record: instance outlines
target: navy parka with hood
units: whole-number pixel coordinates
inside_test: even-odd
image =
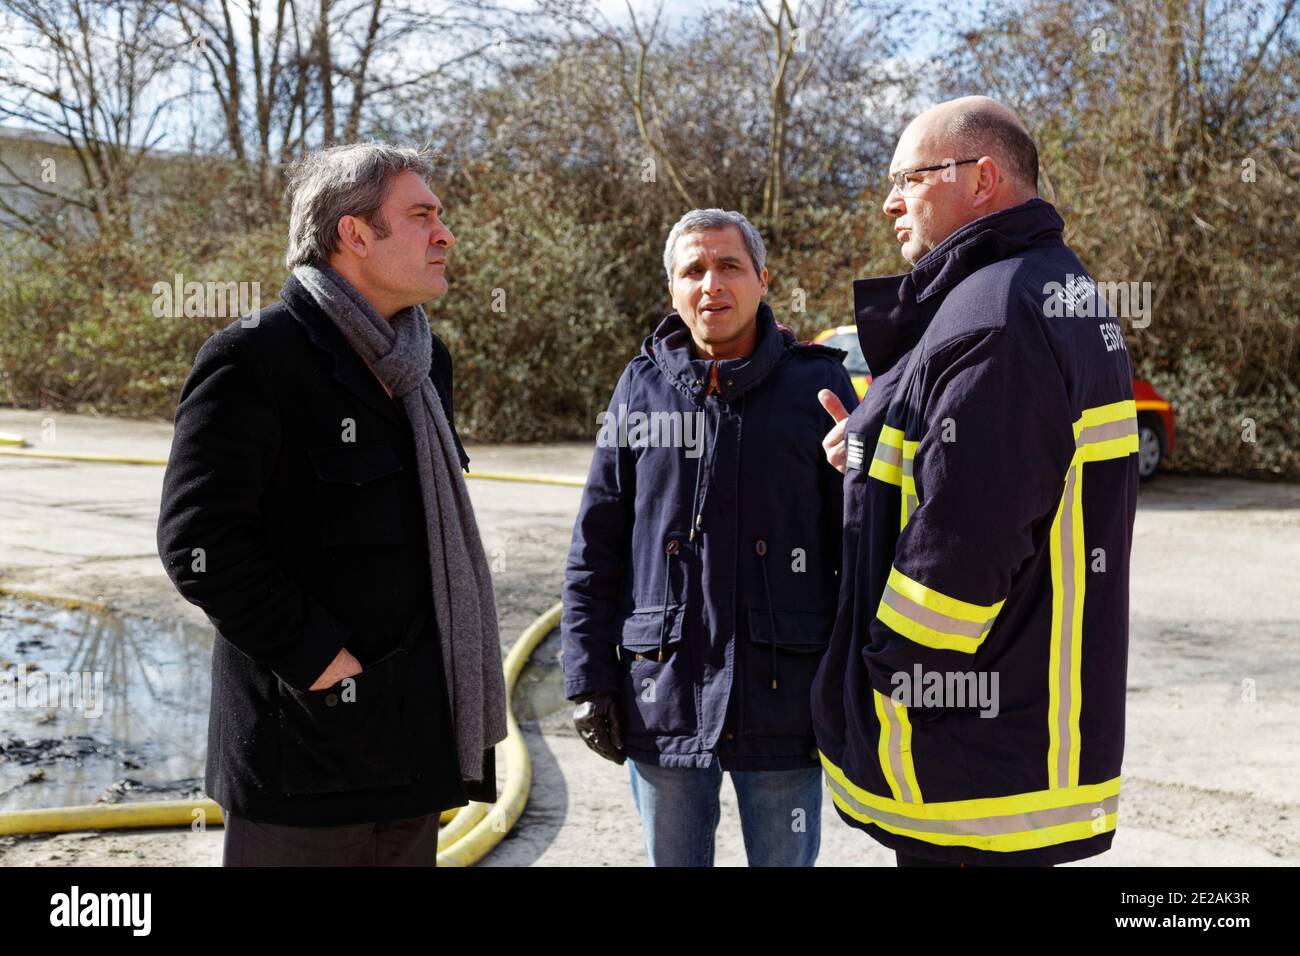
[[[688,329],[676,312],[666,317],[622,373],[609,404],[604,434],[597,444],[568,555],[562,621],[566,697],[611,690],[621,699],[625,749],[630,757],[662,766],[709,767],[715,755],[725,770],[782,770],[817,765],[809,696],[811,682],[834,625],[841,540],[841,476],[826,461],[820,443],[831,422],[816,396],[827,387],[851,410],[857,399],[838,349],[798,343],[763,302],[758,310],[755,350],[747,357],[716,361],[696,358]],[[682,424],[694,413],[695,448],[663,447],[667,420]],[[639,430],[636,412],[659,425]]]

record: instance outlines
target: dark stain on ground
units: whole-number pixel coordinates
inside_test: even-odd
[[[84,735],[74,735],[69,737],[55,738],[25,739],[16,737],[0,737],[0,760],[11,761],[21,765],[39,764],[55,760],[68,760],[80,763],[88,758],[107,758],[113,760],[125,769],[139,769],[143,764],[140,754],[133,748],[119,746]]]

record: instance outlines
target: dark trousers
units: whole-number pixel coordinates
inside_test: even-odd
[[[253,822],[225,811],[223,866],[386,866],[435,867],[438,833],[438,813],[404,819],[338,826],[305,827]]]

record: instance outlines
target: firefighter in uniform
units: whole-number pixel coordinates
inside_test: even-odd
[[[1121,329],[1083,266],[1062,240],[1063,221],[1052,205],[1037,197],[1037,154],[1027,132],[1011,111],[983,97],[966,97],[922,113],[905,131],[891,166],[892,187],[886,204],[912,272],[854,282],[855,314],[861,345],[874,377],[863,403],[847,417],[829,393],[820,396],[836,423],[824,442],[828,458],[844,472],[844,550],[836,627],[812,688],[815,732],[825,777],[840,817],[896,851],[899,865],[1051,865],[1103,853],[1114,839],[1123,747],[1130,549],[1136,500],[1138,443],[1130,364]]]

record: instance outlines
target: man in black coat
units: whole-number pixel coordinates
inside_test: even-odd
[[[205,611],[216,627],[205,789],[225,810],[225,865],[435,865],[438,814],[445,809],[497,798],[492,747],[486,747],[480,780],[461,774],[432,591],[428,538],[412,428],[398,402],[304,285],[291,274],[275,304],[224,328],[204,344],[182,392],[164,484],[157,537],[160,557],[181,595]],[[440,220],[441,205],[428,187],[429,164],[414,151],[370,144],[333,149],[308,161],[298,176],[287,260],[331,267],[384,318],[446,292],[445,263],[454,236]],[[446,346],[433,335],[430,378],[451,425],[451,362]],[[454,457],[469,464],[453,425]]]

